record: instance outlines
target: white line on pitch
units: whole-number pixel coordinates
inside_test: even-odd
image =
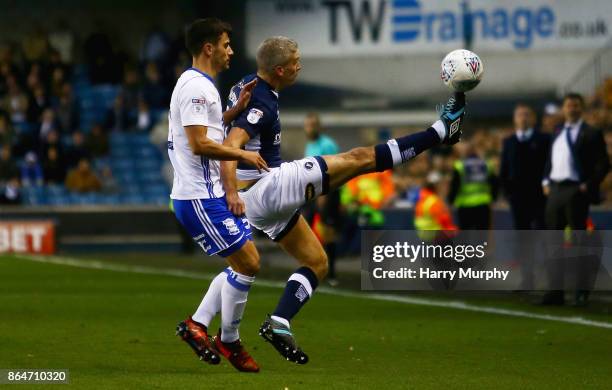
[[[393,302],[425,306],[431,306],[486,313],[551,321],[603,328],[612,329],[612,323],[608,322],[590,320],[580,317],[568,317],[492,307],[475,305],[459,301],[449,301],[393,295],[360,292],[322,287],[317,292],[333,295],[354,298]],[[152,267],[122,264],[57,256],[47,256],[25,255],[19,254],[14,257],[37,262],[70,266],[83,268],[153,275],[171,276],[194,279],[212,279],[216,274],[194,272],[177,269],[164,269]],[[285,282],[280,282],[261,279],[257,279],[256,284],[265,287],[281,288],[285,287]]]

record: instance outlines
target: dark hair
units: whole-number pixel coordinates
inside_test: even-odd
[[[567,100],[578,100],[583,108],[585,106],[585,102],[583,97],[581,94],[573,92],[569,92],[564,96],[563,101],[564,102]]]
[[[189,24],[185,29],[185,44],[191,55],[195,57],[199,55],[202,49],[203,44],[210,43],[214,45],[217,44],[221,36],[224,32],[230,35],[232,30],[231,25],[216,18],[205,18],[203,19],[198,19]]]

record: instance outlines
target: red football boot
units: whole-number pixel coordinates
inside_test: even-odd
[[[214,339],[216,350],[222,355],[238,370],[244,372],[259,372],[259,366],[246,350],[239,340],[229,343],[225,343],[221,341],[220,330],[218,334]]]
[[[220,357],[218,352],[207,334],[207,328],[203,325],[195,321],[190,317],[177,325],[176,334],[191,347],[199,358],[207,363],[215,365],[220,363]]]

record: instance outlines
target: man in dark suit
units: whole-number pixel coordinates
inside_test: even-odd
[[[515,230],[545,229],[544,213],[545,199],[541,185],[550,146],[550,136],[535,129],[536,115],[533,108],[521,102],[515,106],[513,118],[515,133],[504,140],[503,145],[500,172],[500,183],[511,208],[514,226]],[[520,232],[519,240],[520,246],[515,256],[521,261],[521,290],[532,290],[534,285],[533,276],[533,255],[535,248],[531,240],[524,240]]]
[[[585,231],[590,204],[595,204],[601,202],[599,188],[609,169],[609,159],[604,138],[600,130],[592,128],[583,121],[584,100],[580,94],[571,93],[564,96],[562,109],[565,121],[562,127],[556,129],[551,146],[551,152],[546,165],[543,186],[544,193],[548,196],[545,214],[547,229],[562,230],[569,226],[574,231]],[[559,289],[563,284],[564,273],[562,261],[550,267],[549,272],[551,287],[555,289],[544,296],[542,304],[564,304],[563,290]]]
[[[503,142],[500,176],[502,188],[510,204],[514,223],[514,228],[518,230],[539,229],[544,229],[544,209],[545,199],[541,185],[550,145],[550,138],[548,134],[543,134],[535,129],[536,117],[534,110],[528,105],[520,103],[515,107],[513,119],[516,133],[506,138]]]

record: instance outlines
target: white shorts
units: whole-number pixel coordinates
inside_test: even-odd
[[[318,196],[328,192],[329,182],[326,162],[319,156],[283,163],[246,190],[239,193],[246,206],[246,215],[251,225],[267,234],[273,241],[279,241],[295,224],[299,217],[299,209],[305,204]]]

